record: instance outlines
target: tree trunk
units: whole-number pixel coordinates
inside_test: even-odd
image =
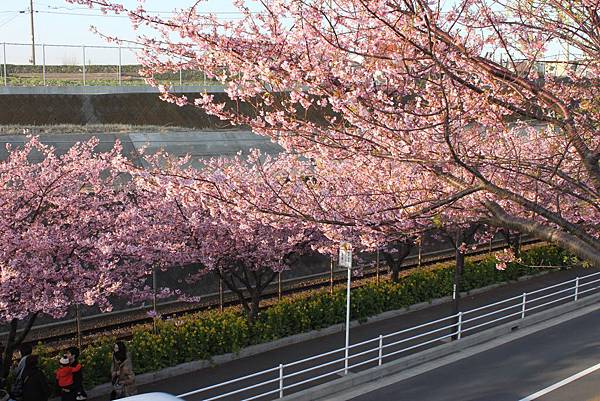
[[[511,232],[511,230],[504,229],[500,230],[500,231],[502,235],[505,239],[507,243],[517,258],[520,254],[521,240],[521,234],[519,233],[515,233]]]
[[[600,267],[600,248],[592,245],[596,240],[590,237],[588,242],[576,236],[561,229],[542,224],[519,217],[511,215],[504,210],[498,203],[486,200],[485,205],[492,215],[489,219],[489,223],[496,226],[518,231],[524,234],[529,234],[540,240],[549,242],[555,244],[578,257],[589,262],[593,267]]]
[[[257,318],[258,318],[260,307],[261,293],[255,290],[250,292],[250,297],[251,297],[249,305],[250,306],[248,314],[248,321],[250,325],[253,325]]]
[[[12,319],[9,325],[9,334],[5,346],[3,356],[3,362],[1,368],[0,377],[4,383],[8,376],[9,375],[12,359],[13,354],[17,345],[15,345],[16,336],[18,319]]]
[[[233,274],[226,274],[215,269],[215,274],[222,279],[223,282],[229,290],[236,294],[246,314],[249,325],[253,324],[258,316],[260,308],[260,303],[263,292],[268,285],[277,277],[278,273],[272,271],[266,278],[263,273],[248,272],[244,275],[239,275],[235,276],[240,285],[236,285],[236,281]],[[253,277],[253,280],[249,279],[250,273]]]
[[[30,315],[22,332],[17,337],[18,320],[16,319],[11,320],[9,326],[9,334],[4,349],[2,366],[0,366],[0,382],[5,383],[5,382],[9,375],[14,351],[22,344],[30,331],[37,317],[38,313],[37,312]]]
[[[401,270],[403,262],[409,254],[412,248],[413,244],[409,243],[403,243],[397,248],[398,252],[395,254],[388,252],[383,252],[384,257],[389,267],[390,271],[390,276],[391,280],[395,283],[399,281],[399,273]]]

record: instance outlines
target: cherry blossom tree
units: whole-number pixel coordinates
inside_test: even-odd
[[[396,200],[396,192],[381,193],[386,207],[370,214],[377,224],[392,224],[386,215],[391,203],[396,210],[404,210],[403,221],[410,221],[409,216],[438,213],[467,220],[460,215],[477,215],[480,222],[527,234],[558,245],[596,266],[600,265],[600,243],[597,223],[600,219],[600,115],[597,107],[600,65],[599,0],[569,1],[458,0],[449,5],[440,0],[273,0],[261,3],[265,10],[255,13],[242,1],[235,2],[243,17],[231,22],[201,13],[202,2],[195,2],[191,8],[164,20],[148,13],[141,7],[128,11],[116,0],[67,0],[129,15],[135,25],[145,24],[157,30],[156,38],[140,37],[145,75],[182,69],[201,70],[222,81],[233,104],[219,103],[206,93],[193,100],[165,93],[163,98],[181,105],[192,103],[225,120],[244,125],[279,142],[288,151],[317,161],[314,174],[322,181],[332,169],[325,166],[345,160],[356,160],[360,179],[390,164],[405,180],[394,189],[400,193],[418,183],[430,197],[409,206]],[[540,63],[560,46],[568,46],[578,59],[563,78],[537,74]]]
[[[148,273],[147,263],[126,257],[127,235],[123,235],[127,219],[120,218],[131,206],[131,188],[119,167],[124,162],[119,144],[109,153],[93,153],[98,141],[94,139],[74,146],[63,155],[58,156],[54,149],[41,143],[35,138],[30,138],[22,148],[9,148],[8,158],[0,163],[0,210],[2,227],[0,234],[0,320],[9,326],[0,377],[7,378],[13,351],[25,339],[37,316],[44,314],[56,318],[64,317],[73,304],[97,305],[104,311],[111,310],[111,302],[116,296],[137,294],[142,295],[140,287]],[[22,332],[17,332],[22,321]]]
[[[147,159],[150,167],[146,170],[132,169],[131,173],[137,186],[148,194],[145,201],[138,203],[138,212],[152,221],[142,221],[143,238],[140,248],[143,254],[147,254],[144,244],[151,250],[159,249],[163,264],[176,262],[180,265],[199,265],[199,270],[186,279],[192,283],[208,274],[212,274],[222,281],[229,290],[237,296],[251,324],[257,319],[264,291],[280,272],[293,268],[301,255],[325,246],[327,241],[315,225],[287,217],[263,213],[233,195],[231,188],[250,185],[255,178],[242,169],[243,164],[222,159],[209,160],[203,168],[188,167],[189,158],[173,159],[167,154],[161,153]],[[235,169],[240,173],[226,181],[220,166]]]

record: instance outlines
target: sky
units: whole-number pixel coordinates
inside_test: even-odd
[[[36,43],[70,45],[106,45],[105,41],[96,34],[90,31],[90,26],[96,26],[101,32],[125,39],[135,39],[135,34],[126,16],[103,15],[99,10],[92,10],[80,5],[68,3],[64,0],[34,0],[34,26]],[[26,44],[30,46],[6,45],[7,63],[26,64],[31,56],[30,0],[0,0],[0,47],[2,42]],[[54,47],[48,46],[46,50],[47,64],[71,64],[80,63],[84,53],[81,48]],[[199,11],[216,12],[224,19],[235,18],[239,16],[229,0],[205,0],[200,4]],[[167,17],[174,8],[186,8],[196,2],[192,0],[146,0],[145,9],[158,12]],[[85,57],[94,64],[103,63],[115,64],[118,57],[118,51],[113,49],[98,49],[88,48]],[[125,51],[122,56],[125,64],[133,61],[134,53]],[[123,0],[126,6],[133,7],[137,6],[137,0]],[[36,50],[36,58],[41,60],[41,45]]]
[[[34,0],[34,20],[36,48],[36,60],[39,65],[44,57],[47,65],[82,64],[84,53],[88,64],[117,64],[119,57],[118,48],[104,49],[86,47],[85,52],[81,46],[107,45],[105,41],[96,34],[90,31],[90,26],[94,26],[107,35],[114,36],[127,40],[134,40],[135,34],[126,16],[104,15],[99,11],[75,4],[68,3],[64,0]],[[6,61],[10,64],[27,64],[31,58],[31,37],[29,8],[30,0],[0,0],[0,60],[3,52],[2,43],[6,42]],[[202,0],[198,8],[200,12],[217,12],[222,19],[240,18],[232,4],[233,0]],[[156,11],[159,15],[167,16],[175,9],[186,8],[197,2],[195,0],[145,0],[145,10]],[[134,50],[123,50],[121,54],[122,64],[137,64]],[[134,8],[139,0],[122,0],[127,7]],[[41,44],[52,45],[70,45],[74,47],[46,46],[43,52]],[[252,9],[259,10],[256,4]],[[560,51],[553,48],[554,53]],[[16,42],[22,45],[11,44]]]

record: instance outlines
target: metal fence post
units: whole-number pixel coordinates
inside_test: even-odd
[[[42,69],[43,81],[43,85],[46,86],[46,53],[45,48],[46,50],[46,45],[44,44],[42,44]]]
[[[283,389],[284,391],[284,381],[283,368],[283,364],[280,364],[279,367],[279,398],[283,398],[284,394]]]
[[[278,272],[278,300],[280,301],[282,298],[282,273],[280,272]]]
[[[458,325],[457,329],[458,333],[457,335],[457,339],[461,339],[462,333],[462,328],[463,312],[458,312]]]
[[[6,43],[3,43],[3,70],[4,82],[4,86],[7,86],[7,70],[6,51]]]
[[[383,336],[381,335],[379,335],[379,347],[378,352],[379,350],[378,357],[378,366],[380,366],[382,365],[383,349]]]
[[[526,306],[526,302],[527,302],[526,298],[527,294],[525,291],[522,295],[522,304],[521,319],[525,318]]]
[[[206,73],[207,72],[203,71],[203,87],[206,88]]]
[[[182,70],[180,67],[179,72],[179,86],[182,86]]]
[[[83,78],[83,84],[85,87],[86,83],[86,60],[85,62],[86,54],[85,45],[83,45],[82,48],[82,52],[83,60],[82,64],[83,70],[82,68]]]
[[[118,48],[118,85],[121,86],[122,84],[122,49],[120,45]]]
[[[576,301],[578,300],[579,286],[579,282],[580,278],[576,276],[575,287],[574,301]]]
[[[376,283],[379,284],[380,280],[380,260],[379,247],[377,247],[376,254]]]

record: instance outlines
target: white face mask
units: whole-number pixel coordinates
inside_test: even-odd
[[[116,344],[114,347],[114,352],[118,352],[119,350],[119,348]]]

